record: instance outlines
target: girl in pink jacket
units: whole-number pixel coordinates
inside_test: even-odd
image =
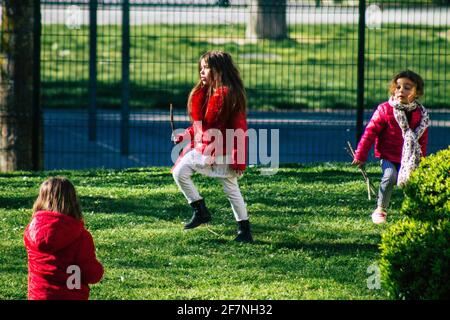
[[[96,259],[94,242],[90,233],[85,229],[74,186],[69,180],[63,177],[54,177],[47,180],[41,185],[38,197],[33,206],[33,216],[24,233],[24,240],[28,258],[28,299],[33,300],[88,300],[90,288],[88,284],[93,284],[99,282],[103,276],[104,270],[100,262]]]
[[[418,167],[421,157],[425,157],[428,138],[428,129],[429,119],[427,111],[417,99],[424,94],[424,82],[420,75],[410,70],[406,70],[396,74],[391,81],[389,90],[391,95],[388,101],[383,103],[378,106],[366,128],[364,133],[360,140],[352,164],[362,166],[367,161],[368,153],[375,142],[375,157],[381,158],[382,177],[378,196],[377,207],[372,214],[372,221],[377,224],[386,222],[387,212],[393,188],[396,183],[401,186],[406,183],[412,171]]]

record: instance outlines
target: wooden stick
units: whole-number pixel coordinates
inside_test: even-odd
[[[373,195],[376,195],[375,187],[373,185],[370,181],[370,180],[363,166],[358,166],[359,169],[367,185],[368,195],[368,199],[371,200],[370,192],[371,193],[372,191]],[[347,151],[352,158],[353,159],[354,159],[355,153],[349,141],[347,141],[348,148]]]
[[[170,122],[171,126],[172,134],[174,134],[175,128],[174,122],[173,109],[172,102],[170,105]],[[177,142],[173,141],[174,144],[177,144],[175,143]]]
[[[171,102],[170,107],[170,121],[172,132],[176,131],[175,130],[174,122],[173,111],[173,106]]]
[[[211,228],[206,227],[207,230],[215,235],[219,237],[220,237],[222,236],[210,229]]]

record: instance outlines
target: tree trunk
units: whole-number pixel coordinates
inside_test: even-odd
[[[41,127],[41,115],[36,113],[34,105],[35,101],[33,87],[34,81],[33,77],[34,65],[34,33],[35,27],[34,22],[34,5],[40,1],[28,0],[3,0],[2,14],[0,54],[0,172],[19,170],[36,170],[43,163],[36,164],[36,159],[42,159],[42,156],[33,158],[33,152],[41,151],[36,148],[36,141],[41,141],[43,137],[36,137],[33,142],[33,134],[40,133],[35,129]]]
[[[247,39],[283,39],[287,37],[287,24],[286,20],[287,2],[286,0],[250,0],[250,14],[246,32]]]

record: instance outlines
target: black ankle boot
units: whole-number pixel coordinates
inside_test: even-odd
[[[238,221],[238,235],[235,239],[235,241],[240,242],[250,243],[253,242],[252,234],[251,233],[249,220],[241,220],[243,221]]]
[[[211,221],[211,216],[205,204],[204,199],[201,199],[190,204],[193,209],[193,215],[190,222],[184,225],[184,229],[191,229],[195,228],[204,223]]]

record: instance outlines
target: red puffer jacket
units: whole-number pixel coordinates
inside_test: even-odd
[[[232,119],[228,123],[220,119],[216,119],[217,114],[223,106],[224,97],[228,94],[228,87],[221,87],[216,90],[209,100],[205,109],[206,89],[204,88],[199,90],[192,96],[192,109],[191,114],[194,124],[186,129],[185,132],[177,137],[179,143],[184,139],[190,138],[191,143],[186,146],[178,158],[174,166],[175,167],[184,155],[193,148],[202,153],[206,152],[216,156],[220,155],[224,156],[229,155],[233,161],[230,165],[232,169],[242,171],[246,169],[247,155],[247,122],[246,113],[242,112],[238,114]],[[207,149],[215,140],[211,138],[207,131],[211,129],[216,129],[221,132],[223,141],[222,142],[223,147],[218,150],[211,151]],[[234,138],[233,146],[226,146],[226,133],[227,129],[240,130],[245,134],[245,139]],[[239,158],[241,153],[244,158]]]
[[[28,256],[28,299],[33,300],[87,300],[89,296],[89,284],[97,283],[101,280],[104,270],[101,264],[96,259],[94,243],[91,235],[84,227],[84,222],[58,212],[44,211],[38,211],[33,216],[32,220],[25,230],[24,235],[24,241]],[[72,281],[76,273],[69,267],[73,265],[79,267],[80,275],[80,289],[72,288],[77,281]],[[72,277],[69,282],[71,290],[67,283],[68,277]]]
[[[387,101],[378,106],[366,128],[364,133],[360,140],[356,151],[355,152],[355,158],[360,161],[363,162],[367,161],[369,151],[375,141],[375,157],[388,160],[388,161],[396,163],[401,163],[401,159],[403,144],[402,132],[394,116],[393,108]],[[417,107],[412,113],[409,122],[410,129],[415,129],[420,125],[421,117],[421,111]],[[428,127],[419,140],[419,143],[421,147],[422,156],[426,156],[426,148],[428,140]]]

